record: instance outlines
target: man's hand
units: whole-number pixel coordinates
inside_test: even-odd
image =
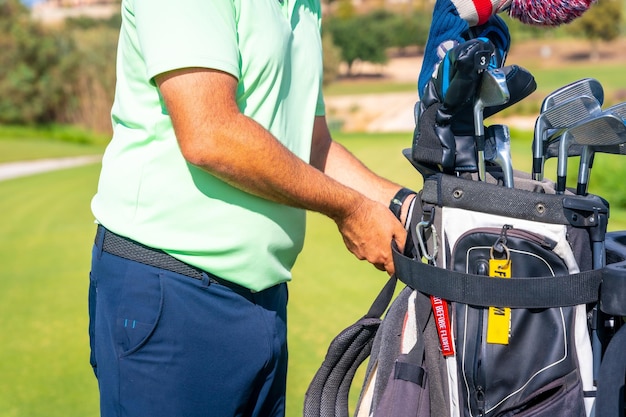
[[[392,256],[391,243],[394,239],[400,251],[404,248],[407,233],[402,225],[385,205],[366,198],[363,198],[355,210],[345,217],[340,219],[335,219],[347,248],[352,253],[359,259],[368,261],[378,269],[387,271],[391,276],[395,271]]]

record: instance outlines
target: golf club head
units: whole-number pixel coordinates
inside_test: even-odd
[[[509,100],[510,96],[504,71],[500,68],[492,68],[483,71],[479,86],[477,91],[473,109],[476,145],[478,160],[478,168],[480,180],[485,181],[485,163],[484,154],[485,146],[484,139],[483,111],[486,106],[494,106],[504,104]]]
[[[496,69],[489,69],[483,72],[480,82],[480,86],[478,87],[474,104],[473,110],[475,129],[475,134],[478,135],[484,134],[483,118],[483,111],[486,106],[494,106],[506,103],[510,97],[509,90],[506,81],[506,76],[504,72],[500,67]]]
[[[593,78],[584,78],[561,87],[546,96],[543,101],[540,110],[540,115],[549,109],[581,96],[595,98],[601,107],[604,100],[604,91],[602,86],[599,81]],[[543,164],[545,160],[544,156],[546,143],[537,137],[537,127],[536,125],[535,138],[533,142],[533,158],[532,177],[536,180],[543,180]]]
[[[477,99],[481,101],[483,108],[490,106],[495,106],[507,103],[510,98],[510,94],[505,73],[502,68],[491,68],[483,72],[478,91]]]
[[[557,192],[562,194],[565,190],[565,185],[567,169],[568,150],[570,143],[576,144],[588,147],[596,147],[617,145],[626,141],[626,126],[622,118],[611,113],[602,112],[602,113],[579,123],[567,129],[560,139],[557,167]],[[586,165],[583,169],[587,169]]]
[[[541,106],[541,112],[543,112],[550,108],[576,97],[583,96],[594,97],[602,106],[604,99],[604,91],[602,86],[599,81],[593,78],[583,78],[559,88],[546,96]]]
[[[537,86],[534,76],[526,69],[517,65],[509,65],[499,69],[505,74],[506,82],[510,97],[506,103],[500,105],[488,106],[483,110],[483,118],[485,119],[517,103],[528,96],[536,90]]]
[[[490,56],[494,53],[494,46],[489,41],[482,39],[472,39],[457,45],[447,51],[443,60],[438,68],[436,78],[438,85],[438,89],[442,97],[442,103],[452,114],[461,106],[477,94],[476,88],[479,87],[479,81],[482,77],[482,74],[487,68]]]
[[[619,155],[626,155],[626,144],[622,143],[612,145],[597,145],[591,146],[592,153],[599,153]],[[626,102],[623,102],[603,110],[603,113],[609,113],[620,117],[626,121]],[[559,141],[555,140],[548,143],[544,150],[544,157],[546,160],[558,156]],[[581,156],[584,146],[572,143],[568,150],[568,157],[574,157]]]
[[[610,107],[605,109],[604,112],[615,114],[615,115],[620,117],[624,120],[626,120],[626,102],[621,102],[623,103],[616,104]]]
[[[493,163],[499,166],[503,172],[504,184],[507,188],[513,188],[513,171],[510,147],[510,132],[508,126],[499,124],[488,126],[485,135],[485,139],[486,143],[485,148],[485,161]]]
[[[549,142],[558,141],[565,130],[588,119],[595,117],[603,113],[600,103],[594,98],[587,96],[579,96],[555,106],[547,110],[539,117],[542,117],[542,125],[544,129],[542,133],[543,145],[544,152]]]
[[[578,175],[577,194],[582,195],[586,195],[593,158],[596,152],[605,153],[603,150],[612,150],[617,147],[618,152],[624,151],[626,141],[626,127],[624,124],[624,119],[618,115],[619,111],[625,111],[626,106],[622,106],[618,109],[610,108],[604,112],[622,120],[620,124],[612,117],[606,119],[607,125],[607,129],[601,132],[594,138],[593,143],[576,143],[582,145]]]
[[[568,128],[588,118],[593,115],[601,113],[601,105],[595,97],[582,95],[559,103],[548,108],[539,115],[536,121],[535,126],[533,144],[533,179],[538,180],[543,180],[543,167],[545,159],[545,152],[549,142],[560,136],[564,129]],[[548,129],[555,129],[558,134],[554,134],[548,137],[547,133]]]

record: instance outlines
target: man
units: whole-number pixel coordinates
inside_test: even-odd
[[[318,0],[123,0],[115,101],[112,110],[114,134],[104,156],[102,174],[91,208],[99,225],[93,252],[90,292],[90,332],[93,366],[99,382],[102,416],[283,416],[286,378],[286,282],[304,240],[305,210],[321,212],[335,221],[349,251],[392,275],[391,241],[402,247],[407,236],[401,222],[413,193],[372,173],[343,147],[332,141],[325,119],[322,92],[322,58],[320,34],[321,9]]]

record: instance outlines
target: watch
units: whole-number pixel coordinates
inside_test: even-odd
[[[401,210],[403,204],[407,197],[412,194],[416,194],[416,192],[410,189],[403,187],[393,197],[390,202],[389,208],[394,215],[400,220]]]

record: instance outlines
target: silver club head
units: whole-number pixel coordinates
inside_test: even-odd
[[[514,188],[512,160],[510,149],[510,132],[508,126],[499,124],[488,126],[485,136],[486,145],[485,148],[485,161],[493,163],[499,166],[503,172],[504,184],[507,188]]]
[[[626,102],[621,102],[623,103],[616,104],[612,106],[605,109],[604,108],[604,112],[609,113],[615,114],[615,115],[620,117],[625,120],[626,120]]]
[[[545,152],[549,139],[546,133],[548,129],[565,129],[588,118],[592,115],[601,113],[601,104],[593,97],[582,95],[562,102],[549,108],[540,114],[536,121],[535,126],[533,145],[533,179],[538,180],[543,180],[543,167],[545,160]]]
[[[477,101],[481,103],[482,107],[501,105],[507,103],[510,98],[510,94],[506,80],[506,76],[503,70],[499,68],[484,70],[481,80],[481,83],[478,92]]]
[[[483,71],[480,84],[476,96],[473,109],[474,122],[476,147],[477,147],[478,165],[479,176],[480,180],[485,181],[485,159],[484,155],[485,147],[485,143],[483,119],[483,112],[485,107],[501,105],[507,103],[510,98],[510,93],[506,81],[506,76],[503,70],[499,68],[493,69],[494,68]]]
[[[587,184],[589,184],[589,177],[591,173],[591,166],[593,159],[594,153],[607,153],[621,155],[626,151],[626,135],[621,135],[617,132],[620,137],[624,136],[622,142],[611,136],[604,138],[612,143],[605,144],[597,144],[593,146],[584,145],[581,149],[580,156],[580,164],[578,168],[578,183],[576,186],[576,194],[587,195]],[[612,114],[622,119],[626,124],[626,101],[610,107],[604,110],[604,113]],[[622,128],[618,126],[618,130]]]
[[[597,116],[590,118],[566,130],[560,139],[557,166],[557,193],[563,193],[565,190],[565,185],[567,169],[568,151],[569,145],[573,143],[587,147],[595,147],[617,145],[624,142],[626,135],[626,126],[622,118],[610,113],[603,112]],[[589,166],[584,166],[583,169],[587,170]]]
[[[603,88],[599,81],[593,78],[584,78],[561,87],[546,96],[541,106],[541,112],[543,112],[550,108],[576,97],[581,96],[587,96],[595,98],[602,106],[604,99],[604,93]]]

